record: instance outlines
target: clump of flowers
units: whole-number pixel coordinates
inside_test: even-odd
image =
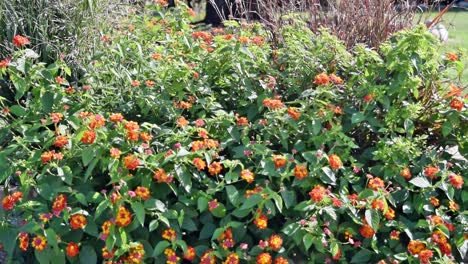
[[[87,222],[87,221],[86,217],[82,214],[75,214],[70,217],[70,227],[73,229],[82,229],[86,226]]]
[[[297,165],[294,169],[294,174],[297,179],[302,180],[304,178],[308,176],[308,171],[306,166],[302,165]]]
[[[268,226],[268,219],[265,215],[260,213],[254,220],[254,224],[260,229],[266,229]]]
[[[120,227],[125,227],[129,225],[132,221],[132,216],[129,210],[124,207],[125,206],[120,206],[117,213],[115,221],[116,225]]]
[[[77,243],[69,242],[66,248],[66,254],[70,257],[72,258],[79,254],[79,245]]]
[[[32,240],[31,244],[34,249],[38,251],[40,251],[44,250],[47,246],[47,241],[45,237],[40,235],[37,236],[32,239]]]
[[[222,171],[223,167],[221,164],[222,163],[216,162],[212,162],[214,163],[211,163],[208,167],[209,174],[213,176],[218,174]]]
[[[324,198],[326,194],[326,190],[323,186],[319,185],[316,185],[309,193],[310,199],[313,201],[318,203],[322,201]]]
[[[268,108],[274,110],[283,108],[284,105],[283,104],[280,99],[274,99],[268,98],[263,100],[263,105]]]
[[[287,162],[285,157],[281,155],[273,155],[273,161],[276,168],[281,168],[285,167],[286,163]]]
[[[241,171],[241,178],[245,180],[246,182],[251,183],[254,181],[255,177],[253,173],[249,170],[247,169],[245,169]]]
[[[138,157],[132,154],[124,157],[123,162],[124,166],[129,170],[135,170],[140,164]]]
[[[319,86],[326,85],[330,83],[330,77],[325,73],[321,73],[317,75],[316,75],[314,79],[314,84],[319,85]]]
[[[171,183],[173,180],[173,176],[167,175],[166,171],[163,169],[158,169],[154,171],[154,173],[153,178],[157,180],[158,183]]]
[[[328,156],[329,163],[330,167],[334,170],[337,170],[343,166],[341,159],[337,155],[333,154],[329,155]]]
[[[12,210],[17,202],[23,197],[23,196],[22,192],[15,192],[15,193],[5,196],[2,200],[2,206],[4,210]]]

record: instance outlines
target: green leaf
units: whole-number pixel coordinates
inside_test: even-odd
[[[213,223],[209,222],[207,223],[206,223],[200,231],[199,238],[199,240],[201,240],[205,239],[210,238],[214,231],[215,231],[216,227]]]
[[[225,230],[225,228],[217,228],[213,233],[213,234],[211,238],[212,241],[217,239]]]
[[[335,242],[331,242],[331,253],[334,257],[339,251],[339,247],[338,243]]]
[[[100,160],[101,159],[93,159],[89,166],[88,167],[85,173],[84,177],[84,181],[87,181],[89,177],[92,173],[93,170]]]
[[[365,116],[364,114],[360,112],[355,112],[357,113],[352,114],[351,120],[352,124],[360,123],[361,122],[365,120]]]
[[[9,109],[11,113],[19,117],[25,116],[27,113],[26,109],[25,109],[22,107],[18,105],[14,105],[9,108]]]
[[[283,202],[281,196],[274,192],[271,192],[270,194],[272,197],[279,212],[281,213],[282,211],[283,206]]]
[[[329,206],[322,209],[335,221],[337,220],[337,217],[336,210],[332,207]]]
[[[301,226],[297,223],[292,223],[283,228],[282,232],[288,236],[291,236],[299,230]]]
[[[180,210],[177,218],[179,226],[181,226],[183,224],[185,213],[182,209],[181,212]]]
[[[79,259],[81,264],[84,264],[97,263],[97,256],[95,251],[93,248],[93,247],[86,245],[87,246],[83,246],[80,250]]]
[[[361,191],[358,197],[360,200],[365,199],[374,195],[374,191],[371,189],[366,189],[362,191]]]
[[[110,205],[110,201],[108,200],[103,200],[97,207],[95,212],[94,219],[97,219]]]
[[[452,131],[453,127],[450,121],[448,119],[447,121],[443,123],[442,128],[442,135],[445,137],[449,135]]]
[[[53,251],[48,247],[41,251],[34,250],[35,257],[37,261],[41,264],[47,264],[52,263]]]
[[[77,193],[75,196],[75,197],[82,205],[87,206],[88,204],[86,200],[86,197],[81,193]]]
[[[47,91],[41,98],[42,108],[45,113],[48,113],[52,112],[52,109],[54,101],[54,93]]]
[[[169,246],[170,246],[170,243],[168,241],[164,240],[162,241],[160,241],[155,247],[152,256],[155,257],[159,256],[164,250],[165,249]]]
[[[370,225],[376,233],[379,227],[380,218],[378,213],[374,210],[368,209],[365,212],[365,218],[366,222]]]
[[[16,89],[15,100],[19,100],[24,95],[28,88],[27,87],[28,83],[27,85],[26,81],[22,78],[15,77],[14,79],[13,77],[11,78]]]
[[[184,222],[182,224],[181,228],[191,232],[196,231],[198,230],[196,225],[194,221],[191,219],[186,217],[185,219],[184,217]]]
[[[304,245],[306,251],[310,248],[313,243],[314,239],[314,236],[308,233],[303,237],[303,241]]]
[[[432,186],[428,180],[424,177],[416,177],[409,181],[409,182],[417,187],[421,188],[425,188],[430,187]]]
[[[0,225],[0,241],[16,241],[18,232],[12,228],[8,225]],[[3,246],[4,246],[4,250],[8,255],[12,256],[15,249],[16,243],[4,243]],[[35,227],[35,225],[30,222],[21,228],[25,228],[22,231],[30,232],[30,231],[26,229],[28,226]],[[4,209],[0,210],[0,218],[5,219],[3,215],[2,214],[3,210]]]
[[[87,234],[89,234],[95,237],[99,237],[99,232],[96,223],[92,220],[88,220],[87,224],[84,230]]]
[[[363,249],[361,250],[355,254],[354,255],[351,260],[351,263],[369,263],[369,261],[371,258],[373,253],[372,252],[372,251],[365,249]]]
[[[252,195],[248,198],[245,201],[242,205],[240,209],[241,210],[249,209],[255,206],[261,201],[263,200],[262,196],[259,194],[255,194],[253,195]]]
[[[282,191],[281,194],[282,197],[286,208],[290,208],[296,204],[296,195],[294,191]]]
[[[211,211],[212,215],[219,218],[223,218],[226,214],[226,209],[224,205],[220,203],[218,203],[218,205],[215,209]]]
[[[156,220],[152,220],[149,225],[149,232],[151,232],[157,229],[159,225],[159,221],[155,219]]]
[[[311,163],[316,163],[317,159],[315,152],[309,151],[308,152],[304,152],[302,155],[306,161],[310,162]]]
[[[204,197],[199,197],[197,201],[197,207],[200,212],[200,213],[205,211],[206,209],[207,211],[208,205],[208,199]]]
[[[225,187],[227,195],[229,200],[233,205],[237,207],[239,205],[240,201],[239,193],[235,187],[230,185],[229,185]]]
[[[59,253],[58,252],[57,235],[53,229],[50,228],[46,230],[45,233],[47,239],[47,243],[54,248],[55,253]]]
[[[70,167],[69,166],[68,166],[61,167],[57,167],[57,173],[61,180],[70,185],[72,184],[73,177],[73,173]],[[86,205],[85,203],[84,205]]]
[[[314,135],[318,135],[322,129],[322,126],[319,120],[315,119],[313,120],[311,121],[313,122],[311,122],[309,127],[311,128],[312,132]]]
[[[142,226],[144,225],[145,216],[145,212],[144,207],[141,203],[132,203],[131,206],[133,210],[135,213],[137,219]]]
[[[155,199],[151,198],[147,200],[146,200],[144,204],[144,207],[149,210],[157,210],[161,212],[165,212],[167,209],[165,205],[162,201]]]
[[[88,165],[95,157],[96,152],[95,151],[95,147],[91,146],[83,150],[82,155],[82,161],[84,166],[88,166]]]
[[[408,137],[409,135],[409,137],[413,135],[414,131],[414,124],[412,120],[410,119],[406,119],[404,122],[405,131],[406,131]]]
[[[177,166],[175,170],[178,177],[178,179],[181,185],[187,193],[190,193],[192,185],[191,176],[183,167],[184,166]]]
[[[334,185],[336,183],[336,179],[335,174],[328,166],[324,167],[323,166],[322,171],[326,174],[322,174],[321,177],[320,177],[323,182],[326,183]]]
[[[176,245],[177,245],[183,250],[184,254],[188,254],[187,253],[188,248],[186,242],[183,240],[177,240],[175,241]]]

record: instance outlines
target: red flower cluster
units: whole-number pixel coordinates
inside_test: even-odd
[[[157,180],[158,183],[170,183],[172,182],[174,177],[169,175],[169,177],[167,174],[164,169],[158,169],[154,171],[154,173],[153,178]]]
[[[368,183],[368,188],[372,189],[376,191],[379,189],[383,189],[385,188],[385,184],[383,180],[377,177],[373,177],[375,178],[370,179]]]
[[[66,252],[68,256],[72,258],[79,254],[79,245],[77,243],[69,242],[66,248]]]
[[[276,110],[274,109],[279,109],[283,108],[284,105],[283,104],[281,101],[282,100],[276,99],[267,98],[263,100],[263,105],[268,108],[271,109]]]
[[[4,210],[12,210],[15,204],[23,197],[23,193],[21,192],[16,192],[12,194],[5,196],[2,201],[2,206]]]
[[[70,225],[72,229],[81,229],[85,227],[87,223],[87,221],[86,217],[82,214],[75,214],[70,217]]]
[[[309,195],[312,201],[317,202],[317,203],[322,201],[324,198],[326,194],[326,190],[323,186],[319,185],[316,185],[309,193]]]
[[[202,31],[198,31],[193,33],[192,34],[192,38],[197,39],[201,39],[208,44],[212,42],[212,40],[213,36],[208,32]]]
[[[296,167],[294,169],[294,174],[297,179],[302,180],[304,178],[308,176],[308,171],[306,166],[304,165],[296,165]]]
[[[216,162],[212,162],[214,163],[211,163],[208,167],[209,174],[213,176],[218,174],[222,171],[223,167],[221,164],[222,163]]]
[[[283,168],[286,164],[286,158],[284,156],[280,155],[273,155],[273,161],[276,168]]]
[[[337,170],[343,166],[342,163],[341,159],[337,155],[333,154],[329,155],[328,156],[329,163],[330,167],[334,170]]]
[[[123,162],[124,166],[129,170],[135,170],[140,164],[138,157],[132,154],[130,155],[126,155],[128,156],[124,157]]]
[[[205,169],[206,167],[206,163],[203,159],[199,158],[194,158],[192,162],[195,167],[196,167],[198,171],[201,171]]]
[[[260,229],[266,229],[268,225],[268,219],[265,215],[260,213],[254,220],[254,224]]]
[[[61,194],[57,196],[54,201],[53,204],[52,208],[54,215],[58,216],[61,212],[67,205],[67,199],[65,195],[63,194]]]
[[[13,38],[13,44],[17,47],[22,47],[27,45],[31,43],[30,42],[28,38],[20,35],[15,35]]]

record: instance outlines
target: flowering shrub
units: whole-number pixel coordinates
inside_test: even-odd
[[[336,262],[367,263],[446,263],[460,261],[465,257],[468,237],[466,210],[467,192],[464,188],[466,165],[466,122],[465,93],[459,83],[448,77],[461,72],[461,62],[437,55],[437,42],[422,27],[396,34],[376,52],[359,46],[350,54],[342,44],[326,32],[314,36],[299,20],[297,25],[283,28],[284,46],[272,48],[268,43],[268,33],[258,25],[240,25],[230,21],[225,29],[195,31],[188,22],[190,12],[181,4],[172,16],[156,6],[151,6],[160,16],[135,18],[131,25],[106,35],[83,84],[71,84],[65,79],[71,73],[62,61],[49,65],[39,64],[33,51],[21,46],[10,61],[3,60],[0,69],[13,95],[2,103],[4,107],[1,118],[0,180],[7,191],[2,203],[1,241],[9,259],[24,263],[105,262],[112,263],[313,263]]]

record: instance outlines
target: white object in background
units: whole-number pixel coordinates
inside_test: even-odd
[[[443,43],[446,43],[448,40],[448,31],[445,26],[440,23],[436,23],[438,24],[433,25],[428,29],[430,33],[431,33]],[[431,21],[429,19],[427,22],[426,20],[426,25],[429,25]]]

